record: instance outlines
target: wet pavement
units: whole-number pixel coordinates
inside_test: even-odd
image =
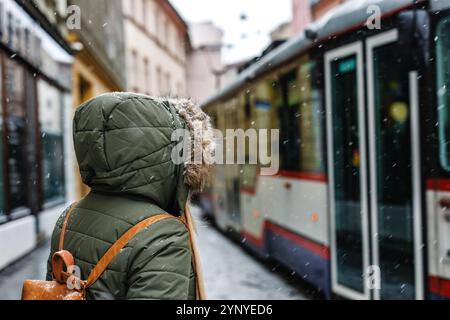
[[[209,222],[197,219],[198,243],[205,280],[205,287],[208,299],[228,300],[233,299],[237,300],[244,299],[266,300],[279,299],[286,300],[295,299],[302,300],[311,298],[310,288],[289,271],[275,263],[261,260],[248,252],[241,246],[213,228]]]
[[[274,262],[264,261],[251,255],[238,244],[228,238],[211,226],[209,222],[200,219],[199,211],[194,209],[193,212],[197,222],[199,249],[204,272],[206,293],[208,299],[228,300],[233,299],[268,299],[308,299],[312,297],[310,288],[294,275]],[[24,258],[0,272],[0,300],[7,300],[20,299],[22,283],[26,279],[44,279],[46,270],[46,262],[49,252],[49,242],[32,252]]]
[[[50,243],[49,242],[39,247],[25,257],[0,272],[0,300],[15,300],[20,299],[23,281],[27,279],[44,279],[46,272],[46,265],[49,252]]]

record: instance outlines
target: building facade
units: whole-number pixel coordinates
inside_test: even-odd
[[[319,19],[332,9],[349,0],[292,0],[293,19],[292,24],[292,30],[294,34],[302,32],[310,23]]]
[[[125,20],[124,25],[126,43],[127,89],[134,92],[162,96],[185,96],[187,92],[186,83],[186,54],[188,43],[187,25],[167,0],[123,0],[122,2]]]
[[[319,19],[325,15],[328,12],[335,7],[349,0],[313,0],[315,1],[311,1],[311,12],[312,18],[314,21]]]
[[[58,216],[74,197],[73,184],[70,183],[72,160],[69,149],[70,133],[71,89],[71,67],[73,60],[69,47],[57,30],[52,27],[41,13],[28,1],[1,0],[0,5],[0,172],[0,240],[2,253],[0,257],[0,270],[34,248],[40,239],[48,237]]]
[[[213,94],[223,86],[223,76],[225,71],[222,63],[221,56],[223,31],[210,22],[190,24],[189,28],[189,32],[191,43],[191,49],[188,55],[187,74],[187,85],[189,94],[193,100],[201,103],[208,97]]]
[[[293,32],[293,25],[292,21],[290,21],[281,24],[273,30],[270,34],[271,41],[272,43],[278,41],[285,41],[292,37],[294,33]]]
[[[125,49],[122,4],[121,0],[50,0],[44,1],[34,0],[35,6],[44,14],[51,25],[56,26],[64,37],[70,44],[73,50],[74,58],[72,69],[72,112],[82,103],[96,96],[107,92],[122,91],[126,88],[125,61]],[[76,161],[74,161],[73,174],[73,182],[76,186],[76,197],[80,198],[89,192],[89,188],[81,182]],[[73,27],[67,24],[68,18],[72,22]]]
[[[123,14],[121,0],[69,0],[67,4],[79,6],[81,15],[81,29],[69,30],[67,38],[76,51],[72,74],[73,105],[74,109],[84,102],[94,97],[107,92],[123,91],[126,87],[126,76],[124,71],[125,61],[125,42],[123,24]],[[77,191],[78,197],[82,197],[89,192],[89,187],[83,184],[80,177],[76,161],[75,168]]]
[[[312,20],[311,12],[311,8],[317,0],[316,1],[312,0],[292,0],[292,30],[293,34],[297,34],[303,31],[306,27]]]

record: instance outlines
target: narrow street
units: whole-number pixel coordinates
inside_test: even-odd
[[[206,221],[200,220],[198,210],[193,209],[197,223],[199,248],[201,255],[205,279],[205,285],[208,299],[228,300],[233,299],[306,299],[311,296],[306,293],[307,289],[303,288],[298,279],[287,271],[273,263],[264,262],[248,254],[242,247],[219,232]],[[0,272],[0,300],[11,300],[20,299],[22,282],[26,279],[43,279],[46,271],[46,260],[48,256],[49,242],[34,251],[24,258]]]
[[[205,285],[208,299],[218,299],[223,300],[238,299],[253,299],[260,300],[280,299],[285,300],[294,299],[299,300],[308,299],[310,296],[299,279],[275,263],[264,262],[254,257],[233,241],[228,238],[212,227],[210,223],[200,219],[198,212],[192,211],[196,217],[198,233],[198,242],[205,278]]]
[[[44,279],[46,272],[46,263],[49,252],[49,242],[47,244],[38,248],[17,262],[0,272],[0,300],[16,300],[21,298],[21,294],[22,284],[25,279]]]

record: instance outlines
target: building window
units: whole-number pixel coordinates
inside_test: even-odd
[[[170,94],[172,90],[171,85],[171,76],[169,72],[167,72],[165,78],[165,92],[166,94]]]
[[[11,12],[8,12],[7,15],[7,41],[8,47],[10,47],[11,48],[13,44],[13,17]]]
[[[158,94],[161,95],[164,89],[163,87],[162,80],[162,72],[160,67],[158,66],[156,69],[157,80],[158,88]]]
[[[64,163],[63,131],[62,120],[64,98],[63,93],[56,88],[48,84],[43,80],[38,80],[39,110],[39,118],[41,133],[41,146],[42,144],[41,165],[42,188],[43,194],[43,202],[46,203],[58,201],[64,201],[65,192]]]
[[[24,50],[25,56],[27,56],[28,57],[30,53],[30,40],[31,42],[30,34],[30,30],[27,28],[25,28],[24,33]]]
[[[168,23],[166,29],[166,42],[167,50],[172,53],[176,52],[175,51],[175,47],[172,35],[173,35],[172,28],[171,24]]]
[[[177,95],[181,96],[184,95],[184,94],[181,82],[177,82],[176,88],[177,92],[176,91]]]
[[[134,19],[136,11],[136,7],[135,3],[136,4],[135,0],[128,0],[129,4],[129,10],[130,10],[129,12],[132,18]]]
[[[146,0],[142,0],[142,22],[145,29],[147,28],[147,15],[148,7],[147,2]]]
[[[27,187],[26,183],[28,178],[26,165],[27,161],[26,152],[26,133],[27,123],[25,105],[25,87],[24,68],[12,59],[6,59],[6,71],[6,90],[5,95],[8,97],[6,101],[7,121],[7,148],[8,162],[7,160],[9,178],[8,182],[10,210],[28,207],[27,200]]]
[[[79,79],[79,86],[78,84],[79,90],[79,99],[80,103],[82,103],[92,98],[93,96],[92,90],[92,86],[85,78],[80,76]]]
[[[155,8],[154,19],[154,25],[155,35],[159,40],[160,34],[159,35],[160,30],[160,10],[157,8]]]
[[[150,95],[151,91],[151,72],[150,63],[148,59],[146,58],[144,58],[144,66],[145,88],[146,94]]]
[[[169,31],[170,33],[169,29],[170,27],[169,22],[167,18],[163,18],[164,37],[163,39],[165,46],[169,49],[170,46]]]
[[[138,55],[136,51],[134,49],[131,54],[131,67],[130,69],[132,74],[131,74],[129,78],[132,79],[133,79],[132,82],[134,87],[138,87],[139,81],[139,76],[138,69],[139,71],[138,60]]]
[[[32,43],[31,50],[33,54],[32,57],[32,62],[36,64],[38,66],[40,66],[42,62],[42,57],[41,53],[42,49],[42,41],[40,37],[36,34],[32,34],[32,39],[33,37]]]
[[[20,25],[20,21],[17,21],[16,30],[16,39],[15,50],[19,52],[22,52],[22,33],[21,31],[22,29]]]
[[[182,61],[184,61],[185,45],[184,41],[184,37],[182,33],[177,30],[175,31],[173,38],[174,36],[175,45],[174,43],[175,56]]]
[[[159,34],[157,34],[159,40],[162,46],[167,44],[166,36],[167,38],[167,28],[166,19],[163,12],[160,14],[159,29]]]
[[[40,210],[41,205],[55,200],[64,201],[65,190],[64,177],[64,166],[62,112],[63,96],[60,91],[43,80],[36,80],[31,71],[15,59],[3,55],[4,67],[0,79],[4,84],[4,92],[0,91],[0,100],[2,107],[0,111],[0,116],[4,117],[4,121],[0,121],[0,136],[4,138],[4,142],[0,144],[0,173],[0,222],[8,213],[14,218]],[[39,104],[36,98],[40,99]]]

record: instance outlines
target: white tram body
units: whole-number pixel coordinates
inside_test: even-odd
[[[450,299],[450,146],[450,41],[450,1],[374,0],[345,2],[301,34],[270,52],[241,73],[235,81],[204,103],[203,107],[211,116],[217,129],[280,129],[280,171],[274,176],[259,175],[259,165],[216,165],[211,178],[211,185],[201,197],[201,204],[223,230],[232,230],[242,236],[243,244],[260,254],[277,260],[323,291],[327,299],[335,295],[353,299]],[[380,14],[380,28],[369,27],[367,23],[374,13]]]

